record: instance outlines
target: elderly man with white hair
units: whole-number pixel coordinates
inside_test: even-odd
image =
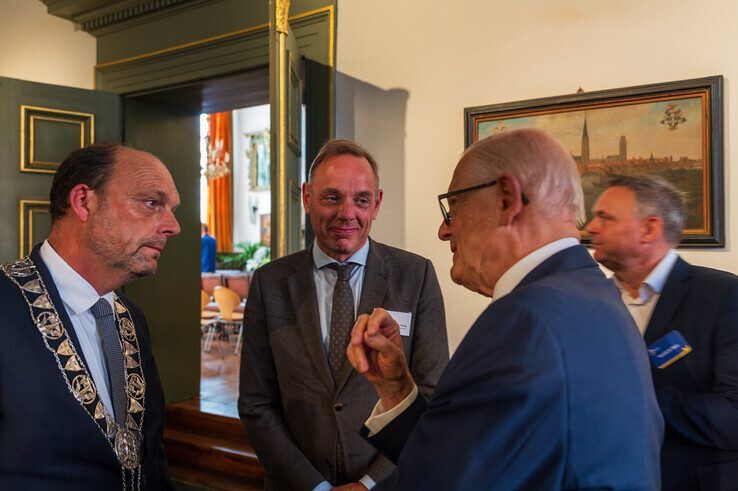
[[[420,396],[403,357],[398,326],[381,308],[357,320],[347,354],[353,366],[374,384],[380,399],[364,430],[369,441],[398,464],[395,472],[376,489],[659,489],[659,452],[664,426],[654,395],[646,349],[614,285],[608,281],[578,239],[583,213],[583,193],[571,154],[544,131],[526,129],[507,132],[481,140],[467,149],[456,168],[448,192],[440,196],[443,220],[438,233],[440,240],[449,241],[453,256],[452,279],[460,285],[493,299],[462,340],[429,401]]]

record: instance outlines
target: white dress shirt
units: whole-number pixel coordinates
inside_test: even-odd
[[[109,387],[107,370],[101,336],[98,331],[95,318],[89,310],[101,297],[94,288],[67,263],[53,248],[48,241],[44,241],[39,252],[52,277],[71,322],[79,343],[74,347],[82,351],[87,369],[94,381],[99,397],[112,416],[113,412],[112,400]],[[102,296],[113,306],[113,291]],[[66,324],[64,329],[71,329]],[[62,306],[56,305],[57,310]]]
[[[675,264],[678,258],[677,254],[672,248],[652,270],[639,287],[638,292],[638,296],[634,298],[624,286],[613,275],[612,279],[619,290],[623,301],[632,316],[642,335],[645,333],[654,309],[669,275]]]
[[[313,277],[315,286],[320,322],[322,339],[327,353],[329,345],[330,327],[332,311],[333,291],[338,278],[338,272],[326,266],[333,263],[338,264],[354,263],[354,267],[349,278],[349,282],[354,298],[354,318],[358,309],[361,296],[365,273],[365,267],[370,245],[368,240],[364,245],[343,263],[340,263],[323,252],[315,241],[312,251],[314,265],[313,270]]]
[[[493,290],[493,303],[508,294],[533,270],[551,256],[565,249],[580,245],[577,239],[569,237],[554,241],[530,253],[518,261],[500,277]],[[372,436],[378,432],[413,403],[419,393],[416,385],[410,394],[395,407],[385,412],[381,400],[377,402],[373,411],[364,425],[369,429],[369,436]]]

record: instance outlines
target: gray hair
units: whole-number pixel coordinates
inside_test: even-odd
[[[551,134],[539,129],[517,129],[496,134],[478,141],[469,147],[464,153],[461,160],[467,160],[470,164],[469,171],[483,180],[493,179],[503,173],[508,173],[516,177],[520,182],[523,194],[545,213],[567,213],[578,226],[584,222],[584,196],[577,168],[570,153]]]
[[[624,187],[629,189],[634,193],[637,206],[637,213],[640,219],[652,216],[659,217],[663,222],[663,231],[665,239],[673,244],[678,243],[681,238],[686,219],[686,193],[679,190],[667,180],[659,176],[649,175],[631,175],[627,176],[617,176],[608,180],[607,187]]]
[[[332,158],[343,155],[351,155],[356,157],[363,158],[369,163],[375,178],[377,189],[379,186],[379,175],[378,173],[379,165],[374,156],[367,150],[360,145],[350,140],[342,139],[334,139],[327,142],[322,146],[310,167],[308,175],[308,182],[312,182],[315,174],[317,170],[323,163]]]

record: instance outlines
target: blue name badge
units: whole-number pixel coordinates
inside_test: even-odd
[[[677,331],[671,331],[648,347],[649,356],[653,365],[660,369],[667,367],[692,351],[692,349],[683,336]]]

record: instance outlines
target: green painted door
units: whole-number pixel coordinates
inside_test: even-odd
[[[183,90],[125,99],[125,144],[154,154],[166,165],[173,177],[180,196],[180,205],[175,214],[181,228],[181,234],[167,241],[166,248],[160,258],[156,275],[139,279],[127,286],[125,290],[145,313],[167,402],[190,398],[199,395],[200,357],[200,281],[199,164],[199,104],[187,90]]]
[[[122,141],[121,97],[114,93],[65,87],[0,77],[0,178],[0,263],[26,255],[35,244],[45,239],[50,232],[51,222],[48,210],[50,185],[56,168],[71,151],[96,141]]]
[[[269,49],[270,65],[271,149],[272,214],[271,253],[273,259],[302,249],[304,243],[302,222],[303,214],[301,202],[302,128],[302,56],[294,35],[289,26],[288,20],[289,0],[270,0]]]

